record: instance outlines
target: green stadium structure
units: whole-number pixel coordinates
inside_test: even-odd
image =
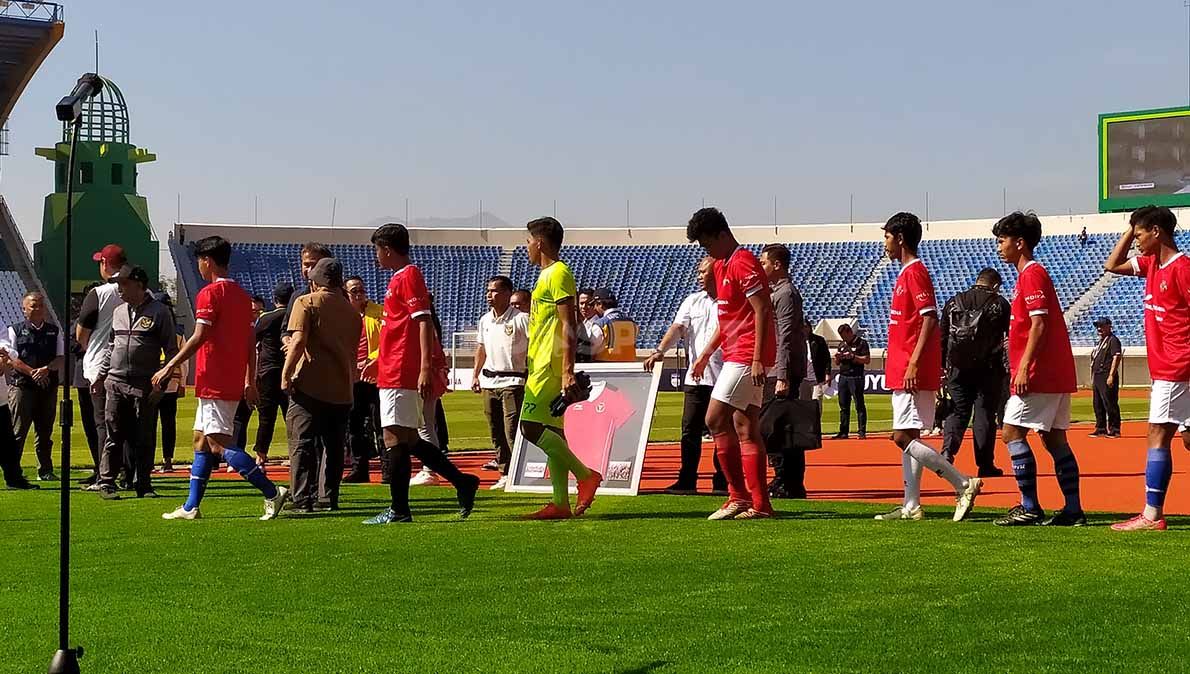
[[[105,79],[102,92],[84,104],[82,126],[77,146],[73,224],[71,293],[80,293],[86,285],[98,278],[93,253],[109,243],[121,243],[132,262],[145,268],[153,286],[157,286],[159,271],[158,244],[152,232],[146,198],[137,194],[138,164],[156,160],[155,155],[130,143],[128,110],[122,92],[112,81]],[[37,148],[36,154],[55,162],[55,191],[45,198],[41,241],[34,246],[34,256],[38,270],[57,308],[61,310],[64,257],[64,227],[66,212],[66,185],[71,128],[64,124],[62,141],[51,148]]]

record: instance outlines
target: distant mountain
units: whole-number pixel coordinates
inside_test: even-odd
[[[413,227],[436,228],[479,228],[481,224],[485,228],[491,228],[510,227],[509,223],[489,212],[483,212],[463,217],[446,217],[430,216],[413,218],[411,223],[404,223]],[[403,223],[404,218],[393,216],[385,216],[370,221],[363,226],[375,228],[387,223]]]

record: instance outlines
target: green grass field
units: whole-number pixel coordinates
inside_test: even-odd
[[[444,398],[449,424],[452,450],[491,449],[491,444],[479,396],[467,392],[451,393]],[[677,441],[680,435],[680,424],[682,413],[682,393],[662,393],[658,396],[650,439],[654,441]],[[193,421],[195,400],[191,397],[179,400],[178,422],[179,434],[176,455],[179,461],[188,462],[192,454],[189,430]],[[887,431],[891,423],[890,397],[886,396],[868,396],[869,432]],[[91,461],[81,426],[76,420],[72,436],[72,467],[83,468],[89,466]],[[1146,418],[1148,399],[1139,397],[1123,397],[1120,401],[1124,420]],[[838,430],[839,409],[836,400],[827,400],[824,409],[822,427],[825,434],[830,435]],[[1090,397],[1075,397],[1072,412],[1076,421],[1093,420]],[[28,467],[27,474],[34,475],[33,437],[29,437],[23,457],[23,464]],[[274,454],[279,455],[285,452],[283,422],[279,420],[274,442]],[[255,414],[249,427],[249,443],[254,437],[257,420]],[[55,446],[55,466],[61,451]],[[852,434],[856,431],[854,413],[852,419]]]
[[[209,490],[200,522],[165,522],[159,515],[184,500],[185,479],[156,480],[162,499],[109,502],[74,492],[74,641],[86,647],[83,672],[415,672],[1032,671],[1184,670],[1190,649],[1177,635],[1190,628],[1190,589],[1178,560],[1190,555],[1190,540],[1175,534],[1121,537],[1101,526],[1075,530],[1000,530],[990,525],[991,512],[977,511],[970,522],[951,524],[946,508],[932,508],[927,522],[879,524],[870,519],[884,505],[785,501],[779,521],[709,523],[704,518],[720,502],[713,497],[601,497],[588,517],[568,522],[521,522],[517,517],[543,501],[540,496],[484,492],[470,521],[454,522],[453,494],[444,488],[414,489],[417,523],[375,529],[359,522],[385,506],[387,493],[380,485],[344,485],[343,511],[259,523],[260,497],[239,480],[220,480]],[[57,492],[0,492],[0,525],[7,554],[0,557],[0,671],[43,671],[56,645]],[[456,447],[482,447],[485,429],[473,397],[457,393],[447,398]],[[659,401],[654,439],[675,440],[681,398],[667,394]],[[870,400],[874,432],[888,416],[887,398]],[[1127,416],[1136,417],[1145,400],[1125,399]],[[1075,416],[1086,419],[1088,399],[1077,399]],[[180,420],[188,421],[193,407],[184,404]],[[833,429],[834,404],[823,427]]]

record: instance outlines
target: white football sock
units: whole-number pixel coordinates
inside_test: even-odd
[[[916,460],[951,483],[957,493],[967,486],[967,478],[938,452],[931,447],[917,440],[912,440],[905,452]]]
[[[920,507],[920,487],[922,471],[922,465],[907,453],[902,453],[902,469],[904,489],[904,495],[903,508],[908,512]]]

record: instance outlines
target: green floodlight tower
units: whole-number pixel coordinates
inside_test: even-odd
[[[148,274],[152,286],[157,287],[159,272],[159,246],[152,232],[146,199],[137,193],[138,164],[155,161],[156,155],[129,143],[129,117],[124,97],[117,85],[103,77],[100,94],[82,103],[82,119],[74,161],[73,226],[70,289],[72,296],[81,293],[85,285],[100,279],[92,254],[111,242],[122,245],[130,262],[142,266]],[[55,162],[55,191],[45,197],[41,240],[33,248],[38,272],[60,316],[69,316],[68,307],[62,307],[65,250],[66,189],[72,125],[64,122],[62,140],[51,148],[36,148],[36,154]]]

